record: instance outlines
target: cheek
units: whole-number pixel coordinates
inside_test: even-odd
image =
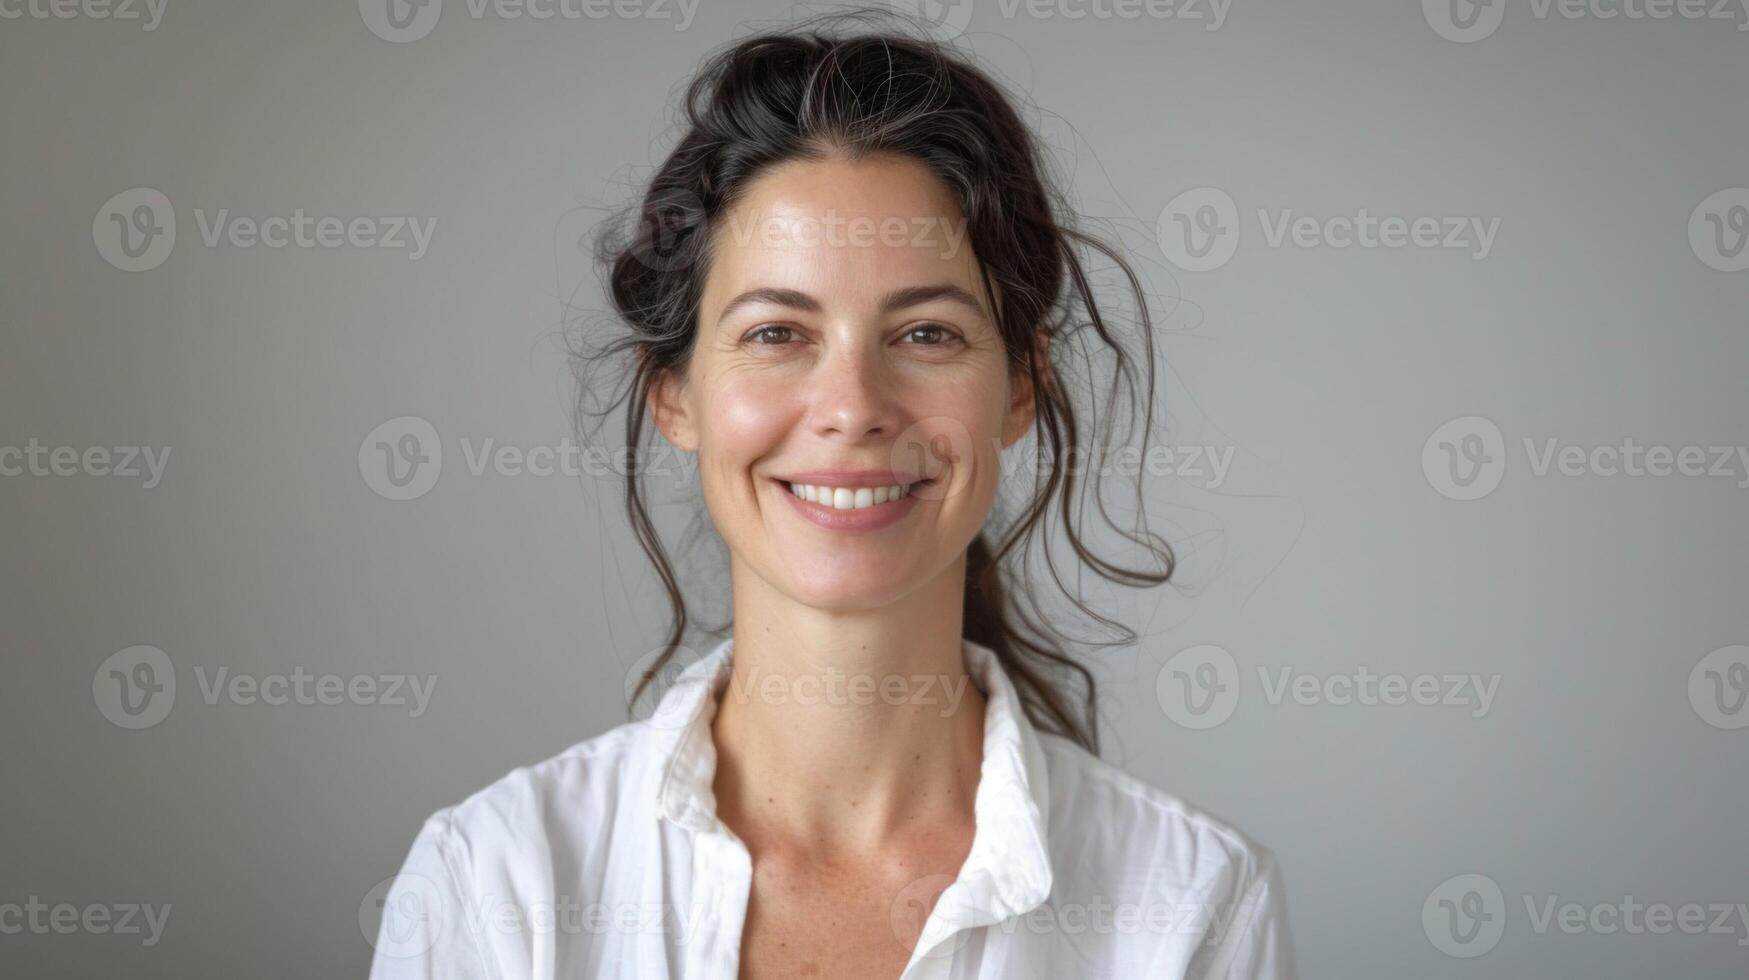
[[[794,387],[746,378],[718,380],[706,404],[699,406],[704,432],[703,444],[717,463],[727,469],[737,469],[777,448],[793,426],[797,410]]]
[[[930,472],[939,472],[939,465],[923,465],[926,457],[950,464],[953,472],[951,483],[920,492],[925,498],[939,501],[954,522],[987,506],[1001,478],[1001,441],[1007,393],[1004,385],[981,375],[964,377],[954,384],[937,384],[917,391],[911,401],[915,420],[900,438],[902,461]]]
[[[999,450],[1007,399],[1006,387],[999,378],[994,380],[986,373],[980,372],[976,377],[968,377],[957,383],[932,385],[926,390],[919,390],[919,401],[928,400],[928,414],[952,420],[976,446],[980,460]]]

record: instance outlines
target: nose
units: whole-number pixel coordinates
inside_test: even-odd
[[[876,438],[892,438],[899,430],[899,406],[894,382],[878,343],[841,344],[826,354],[811,376],[810,416],[815,435],[852,442]]]

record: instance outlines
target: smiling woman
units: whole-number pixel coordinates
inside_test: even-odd
[[[636,463],[652,428],[696,460],[703,505],[728,554],[732,630],[665,692],[656,712],[515,773],[427,821],[385,902],[375,977],[1293,977],[1283,886],[1272,853],[1229,825],[1100,761],[1092,677],[1027,582],[1025,559],[1036,543],[1063,599],[1129,643],[1136,635],[1069,594],[1050,552],[1051,514],[1085,568],[1121,585],[1160,585],[1172,574],[1172,551],[1145,527],[1112,524],[1094,465],[1084,486],[1070,463],[1128,439],[1111,409],[1127,404],[1145,455],[1154,394],[1154,358],[1143,290],[1117,252],[1074,230],[1043,174],[1043,154],[1008,98],[988,76],[943,45],[851,15],[740,41],[705,64],[685,95],[685,131],[624,228],[601,238],[604,279],[625,332],[579,357],[585,398],[597,397],[589,367],[630,360],[606,408],[624,411],[629,453],[627,513],[667,592],[674,624],[639,693],[687,640],[688,600],[650,517]],[[1110,258],[1127,281],[1137,316],[1131,350],[1096,302],[1089,257]],[[1141,569],[1099,558],[1084,542],[1082,495],[1120,538],[1146,555]],[[1030,436],[1040,460],[1030,480],[1007,479],[1004,459]]]

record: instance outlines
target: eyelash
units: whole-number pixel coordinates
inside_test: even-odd
[[[938,347],[961,341],[963,339],[954,331],[945,325],[933,322],[921,322],[906,329],[904,335],[907,336],[920,330],[933,330],[941,332],[944,339],[937,343],[921,345],[928,347]],[[755,346],[781,346],[775,343],[760,343],[753,339],[770,330],[786,330],[794,332],[795,328],[785,324],[770,323],[762,325],[749,332],[743,339]]]

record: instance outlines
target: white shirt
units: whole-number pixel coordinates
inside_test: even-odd
[[[426,821],[385,898],[371,975],[373,980],[477,978],[612,978],[708,980],[736,977],[752,872],[748,849],[715,815],[711,721],[728,680],[732,640],[686,669],[649,719],[625,724],[536,765],[522,768]],[[986,980],[990,978],[1198,978],[1294,980],[1295,969],[1282,880],[1272,853],[1221,821],[1108,765],[1068,740],[1034,730],[994,653],[967,639],[962,646],[967,673],[986,698],[984,756],[974,802],[975,830],[969,854],[953,882],[923,880],[893,903],[898,924],[940,891],[901,980]]]

